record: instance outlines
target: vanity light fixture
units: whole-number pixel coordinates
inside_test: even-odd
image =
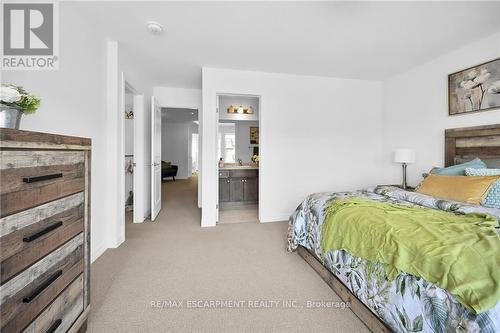
[[[234,113],[241,114],[254,114],[253,109],[251,106],[247,107],[244,107],[240,105],[239,107],[234,107],[233,105],[229,105],[231,106],[227,109],[227,113],[234,114]]]

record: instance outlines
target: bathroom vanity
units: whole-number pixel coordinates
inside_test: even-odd
[[[219,201],[220,205],[245,204],[254,204],[258,202],[258,181],[259,173],[258,166],[248,165],[238,166],[240,165],[228,165],[223,167],[219,168]]]

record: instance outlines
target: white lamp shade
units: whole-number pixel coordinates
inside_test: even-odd
[[[407,163],[407,164],[411,163],[415,163],[416,155],[416,153],[414,149],[410,149],[404,148],[402,149],[397,149],[394,153],[394,162],[399,163]]]

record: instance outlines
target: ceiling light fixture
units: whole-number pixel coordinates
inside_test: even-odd
[[[160,23],[153,21],[151,21],[146,24],[146,25],[149,32],[154,35],[158,35],[162,33],[164,29],[162,25]]]

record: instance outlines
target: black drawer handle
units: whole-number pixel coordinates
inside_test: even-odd
[[[31,242],[36,239],[42,236],[47,233],[56,229],[63,225],[63,223],[64,222],[60,221],[53,224],[34,234],[27,236],[23,238],[23,242]]]
[[[62,275],[62,270],[58,270],[52,275],[44,282],[33,291],[30,295],[23,298],[23,302],[25,303],[29,303],[32,301],[41,293],[55,281],[58,277]]]
[[[55,332],[56,329],[61,325],[62,321],[61,319],[57,319],[48,329],[46,332],[47,333],[51,333]]]
[[[54,173],[56,174],[51,174],[39,176],[35,176],[25,177],[23,178],[23,182],[28,183],[32,183],[40,181],[48,180],[52,179],[59,178],[63,177],[63,173]]]

